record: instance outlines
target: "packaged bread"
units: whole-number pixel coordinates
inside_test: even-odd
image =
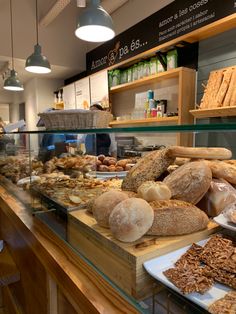
[[[200,209],[204,210],[208,216],[213,217],[217,216],[229,205],[235,202],[236,202],[236,190],[226,181],[222,179],[213,179],[207,192],[197,205]]]
[[[166,184],[162,182],[147,181],[143,183],[142,183],[140,187],[138,188],[137,192],[140,197],[149,202],[157,200],[169,200],[171,197],[171,192],[167,185]]]
[[[110,215],[109,220],[110,229],[113,234],[115,238],[123,242],[132,242],[137,240],[143,236],[150,228],[152,226],[154,215],[152,207],[144,200],[139,198],[130,198],[123,201],[118,204],[113,210]]]
[[[149,203],[154,211],[154,218],[152,226],[147,233],[149,235],[166,236],[188,234],[192,233],[206,228],[208,224],[209,220],[205,213],[195,206],[189,203],[177,200],[171,200],[165,201],[155,201]]]
[[[232,156],[232,152],[229,150],[225,148],[217,147],[212,148],[200,147],[188,147],[176,146],[172,146],[168,149],[170,149],[172,156],[177,157],[187,158],[204,159],[221,159],[219,160],[230,159]]]
[[[221,179],[220,178],[224,179],[229,182],[233,184],[236,184],[236,166],[232,164],[226,163],[227,162],[217,160],[213,161],[206,161],[208,160],[204,161],[210,168],[212,172],[212,177]]]
[[[166,177],[163,182],[168,186],[172,194],[172,198],[188,202],[193,204],[197,204],[204,195],[209,189],[212,178],[212,174],[210,168],[202,161],[198,161],[194,162],[190,162],[183,165],[173,172]]]
[[[162,150],[154,151],[146,155],[137,162],[129,171],[127,175],[124,179],[122,185],[122,190],[128,190],[136,192],[139,186],[146,181],[153,181],[157,180],[160,175],[166,171],[168,167],[174,160],[169,149],[164,149]]]
[[[230,204],[224,209],[223,213],[226,219],[230,222],[236,224],[236,201]]]
[[[93,207],[92,210],[94,217],[99,225],[103,227],[109,228],[109,217],[114,207],[119,203],[124,200],[128,199],[128,195],[127,194],[120,191],[115,190],[111,190],[101,194],[98,198],[97,197],[93,203]]]

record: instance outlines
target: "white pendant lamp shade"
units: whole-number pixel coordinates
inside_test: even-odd
[[[90,4],[81,14],[78,19],[77,28],[74,34],[79,38],[86,41],[93,42],[103,42],[112,39],[115,35],[113,22],[111,17],[100,5],[100,0],[90,0]]]
[[[42,55],[41,51],[41,47],[38,43],[34,46],[34,50],[33,54],[28,57],[26,61],[25,69],[29,72],[43,74],[50,73],[51,71],[50,63],[49,62],[46,57]]]
[[[13,69],[13,71],[12,69],[10,75],[4,82],[4,87],[2,87],[6,90],[13,91],[23,91],[24,89],[20,81],[17,76],[17,72]]]
[[[51,71],[50,63],[44,55],[42,55],[42,49],[38,42],[38,1],[36,0],[36,6],[35,4],[36,14],[36,36],[37,42],[35,46],[34,47],[34,52],[27,58],[25,66],[25,69],[29,72],[40,74],[44,74],[52,72]]]

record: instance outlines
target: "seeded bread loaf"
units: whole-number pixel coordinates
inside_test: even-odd
[[[148,154],[139,160],[135,166],[129,171],[127,175],[124,179],[122,185],[122,190],[128,190],[136,192],[138,188],[143,182],[148,181],[153,181],[157,180],[160,175],[166,171],[168,167],[174,160],[169,149],[164,149],[162,150],[154,151]]]
[[[201,161],[197,161],[195,162],[190,162],[183,165],[166,177],[163,182],[168,186],[171,191],[172,199],[176,199],[188,202],[196,205],[208,190],[210,186],[212,178],[212,174],[210,169],[205,162]]]
[[[156,235],[163,236],[178,235],[187,234],[199,231],[207,227],[209,220],[205,213],[195,206],[189,203],[177,200],[169,200],[167,201],[155,201],[149,203],[154,211],[154,218],[152,226],[147,233],[149,235]]]

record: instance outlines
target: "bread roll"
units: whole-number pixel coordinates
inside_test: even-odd
[[[195,204],[200,200],[209,189],[212,178],[212,174],[210,168],[202,161],[198,161],[194,162],[191,162],[183,165],[166,177],[163,182],[169,187],[171,191],[172,197],[174,199],[182,200],[190,203]]]
[[[174,235],[179,235],[192,233],[203,229],[207,227],[209,220],[205,213],[195,206],[189,203],[177,200],[171,200],[167,201],[155,201],[150,203],[154,211],[154,218],[152,226],[146,234],[151,235],[167,236]]]
[[[123,242],[132,242],[137,240],[143,236],[150,228],[152,225],[154,217],[153,209],[145,200],[137,198],[130,198],[123,201],[118,204],[113,210],[110,216],[109,221],[110,228],[115,238]]]
[[[177,157],[189,158],[206,159],[221,159],[221,160],[225,159],[229,159],[232,157],[232,153],[230,150],[223,148],[215,148],[195,147],[189,147],[173,146],[169,148],[171,152],[172,156]]]
[[[236,166],[233,165],[225,162],[223,161],[204,161],[210,168],[212,172],[213,177],[218,178],[222,178],[229,182],[233,184],[236,184]]]
[[[130,160],[128,159],[124,159],[117,161],[116,166],[120,166],[124,168],[125,168],[128,163],[130,163]]]
[[[102,165],[98,166],[98,171],[104,172],[108,172],[109,171],[109,167],[105,165]]]
[[[124,179],[122,185],[122,190],[128,190],[136,192],[138,188],[143,182],[148,181],[155,181],[168,167],[174,160],[170,153],[169,149],[164,149],[162,150],[154,151],[146,155],[137,162],[129,171],[127,175]]]
[[[128,199],[128,195],[127,194],[120,191],[115,190],[111,190],[104,193],[97,198],[96,199],[93,204],[93,208],[92,209],[94,217],[99,225],[103,227],[109,228],[109,217],[114,207],[122,201]]]
[[[157,200],[169,200],[171,197],[171,192],[167,185],[166,184],[162,182],[146,181],[139,187],[137,191],[139,196],[145,200],[149,202]]]

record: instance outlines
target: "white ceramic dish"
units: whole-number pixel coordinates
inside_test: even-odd
[[[156,279],[180,294],[182,294],[179,289],[166,278],[163,272],[168,269],[174,267],[174,263],[185,253],[190,246],[185,247],[170,253],[163,256],[158,257],[144,263],[144,267],[149,274]],[[207,291],[204,295],[197,293],[192,293],[184,296],[191,301],[205,309],[206,309],[213,303],[217,300],[225,296],[226,293],[231,290],[233,290],[226,286],[221,284],[215,283],[212,288]],[[204,245],[208,239],[198,242],[199,245]]]
[[[236,224],[233,223],[228,221],[224,215],[222,214],[219,215],[213,218],[215,222],[219,224],[221,226],[225,228],[236,232]]]
[[[27,177],[20,179],[17,183],[18,187],[19,186],[33,182],[40,181],[40,177],[38,176],[30,176],[32,177]]]
[[[96,173],[96,177],[99,178],[112,178],[114,177],[123,178],[127,175],[128,171],[114,172],[101,172],[97,171]]]

